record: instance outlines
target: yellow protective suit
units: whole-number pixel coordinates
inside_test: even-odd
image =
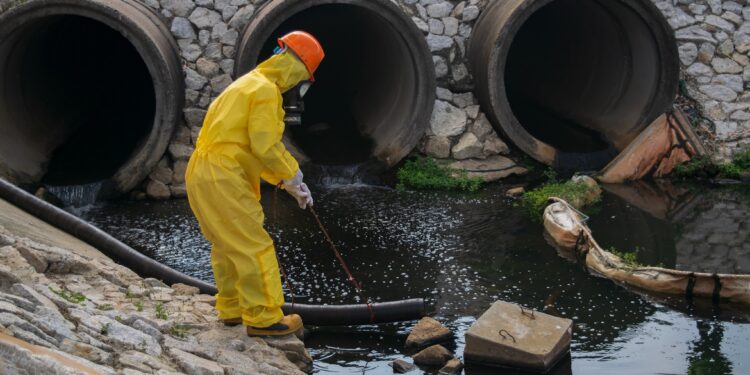
[[[230,85],[210,106],[197,141],[196,149],[189,162],[186,174],[186,184],[190,206],[198,220],[203,234],[212,243],[211,262],[218,290],[216,305],[220,319],[242,318],[244,324],[255,327],[267,327],[279,321],[283,316],[281,308],[284,302],[278,265],[272,240],[263,227],[264,215],[260,202],[260,178],[276,186],[281,180],[292,178],[298,170],[298,164],[281,142],[284,129],[284,114],[281,94],[309,77],[305,65],[290,53],[286,52],[272,57]]]

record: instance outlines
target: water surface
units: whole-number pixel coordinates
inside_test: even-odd
[[[580,266],[560,258],[542,237],[542,225],[529,219],[515,203],[504,196],[505,187],[496,185],[474,194],[397,191],[386,187],[354,186],[315,188],[317,210],[367,294],[379,302],[426,296],[434,304],[437,317],[456,333],[456,340],[448,347],[462,356],[464,332],[492,302],[503,299],[575,321],[571,359],[564,363],[560,373],[593,374],[750,374],[750,326],[744,312],[677,298],[669,300],[641,295],[587,274]],[[641,186],[627,188],[616,186],[607,189],[602,204],[592,212],[590,225],[600,245],[635,252],[641,263],[712,272],[750,272],[750,199],[731,190]],[[213,281],[209,260],[209,244],[203,239],[186,201],[160,202],[112,202],[76,210],[78,214],[151,257],[197,278]],[[309,213],[298,209],[283,192],[277,202],[278,220],[273,220],[272,189],[265,189],[263,199],[269,230],[277,240],[280,257],[291,279],[298,302],[332,304],[361,302],[347,281]],[[392,374],[388,362],[409,355],[402,347],[413,322],[389,325],[314,329],[306,342],[316,360],[315,369],[320,374]],[[469,368],[467,374],[503,372]]]

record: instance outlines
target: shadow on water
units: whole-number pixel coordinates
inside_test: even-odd
[[[315,188],[317,210],[367,293],[377,302],[427,296],[435,306],[437,318],[453,330],[456,339],[447,347],[462,356],[465,331],[494,300],[506,300],[575,320],[571,360],[558,369],[558,373],[595,374],[639,373],[750,373],[750,331],[745,312],[729,309],[720,310],[683,300],[644,296],[588,274],[578,265],[560,258],[543,238],[541,225],[531,221],[505,197],[503,186],[491,186],[478,194],[424,193],[361,185]],[[733,191],[684,189],[657,199],[645,193],[649,189],[664,196],[665,187],[608,187],[601,205],[593,214],[590,224],[601,246],[636,252],[640,262],[690,269],[733,270],[749,272],[750,201]],[[185,201],[161,202],[115,202],[89,207],[79,214],[144,253],[193,276],[212,281],[208,247]],[[279,223],[272,221],[272,190],[265,188],[262,202],[266,210],[268,228],[277,241],[280,256],[290,276],[298,302],[333,304],[361,302],[350,287],[309,213],[300,210],[282,193],[278,202]],[[316,360],[315,369],[320,374],[392,374],[388,362],[411,354],[402,347],[413,322],[377,326],[313,328],[306,343]],[[468,367],[466,374],[516,373]],[[438,369],[423,369],[429,374]]]

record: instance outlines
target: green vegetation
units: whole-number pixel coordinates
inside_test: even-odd
[[[108,335],[110,326],[110,323],[109,323],[102,325],[100,329],[100,334],[105,336]]]
[[[170,330],[170,334],[173,336],[183,339],[187,337],[188,333],[188,329],[186,326],[179,324],[175,324],[171,326]]]
[[[613,247],[610,247],[607,251],[621,258],[625,263],[627,267],[632,268],[638,268],[643,266],[637,261],[637,256],[635,252],[623,252],[619,251]]]
[[[168,318],[168,314],[164,308],[162,303],[158,303],[155,305],[155,309],[156,317],[159,319],[163,320],[167,320]]]
[[[397,187],[399,189],[411,188],[419,190],[457,190],[474,192],[478,190],[483,183],[483,179],[476,177],[469,177],[466,172],[461,172],[453,170],[446,166],[440,164],[432,158],[418,157],[418,158],[407,161],[397,174],[399,181]]]
[[[736,154],[731,162],[715,162],[712,158],[705,156],[695,157],[689,161],[674,168],[674,176],[681,178],[717,178],[740,179],[744,173],[750,173],[750,149]]]
[[[544,210],[547,206],[550,197],[557,197],[566,201],[576,207],[583,207],[594,204],[599,202],[601,198],[600,194],[596,194],[593,190],[598,188],[589,186],[584,183],[577,183],[570,180],[565,182],[548,182],[533,190],[528,191],[524,193],[521,200],[521,204],[530,216],[536,220],[541,221],[543,216]]]
[[[104,311],[109,311],[114,309],[113,305],[109,304],[102,304],[97,306],[97,309]]]
[[[51,291],[65,300],[71,303],[77,304],[81,304],[87,299],[85,295],[77,292],[73,292],[64,287],[60,290],[56,290],[50,286],[49,289]]]

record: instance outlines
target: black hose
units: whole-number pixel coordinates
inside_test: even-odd
[[[213,295],[218,291],[214,285],[182,273],[158,262],[142,254],[87,222],[53,205],[46,202],[0,178],[0,197],[28,213],[77,238],[96,248],[104,254],[143,277],[152,277],[157,278],[169,284],[180,283],[197,287],[203,293]],[[300,315],[307,324],[322,326],[354,325],[414,320],[426,316],[426,305],[422,298],[400,301],[371,304],[374,314],[374,321],[371,321],[367,305],[326,305],[322,306],[301,304],[286,304],[283,308],[286,314],[293,312]]]

